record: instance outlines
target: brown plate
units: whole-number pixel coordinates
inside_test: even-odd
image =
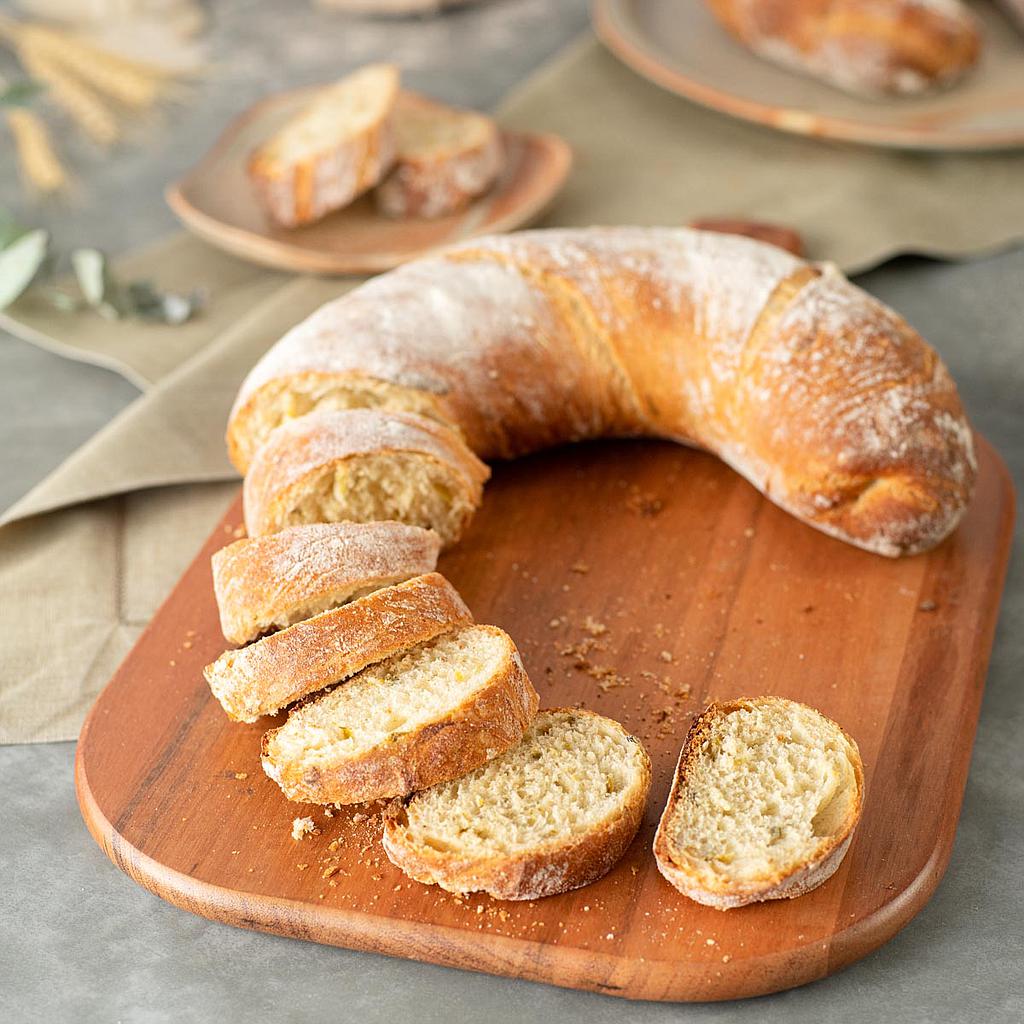
[[[595,0],[592,17],[598,35],[614,54],[647,79],[702,105],[739,118],[789,132],[894,148],[934,150],[980,150],[1024,147],[1024,41],[992,3],[971,7],[982,24],[985,45],[979,66],[964,80],[948,90],[927,97],[872,100],[848,95],[823,83],[776,66],[753,55],[725,33],[701,0]]]
[[[568,144],[555,135],[503,132],[507,163],[495,187],[470,206],[451,216],[435,219],[391,219],[378,214],[370,195],[314,224],[296,229],[281,228],[268,219],[247,178],[246,163],[251,151],[307,102],[315,87],[275,95],[256,104],[233,121],[204,160],[166,191],[167,203],[186,226],[208,242],[246,260],[278,269],[325,274],[356,274],[383,271],[428,252],[469,237],[512,230],[537,218],[562,187],[571,168],[572,154]]]

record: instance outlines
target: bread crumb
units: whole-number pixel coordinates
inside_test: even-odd
[[[571,566],[571,571],[580,574],[585,574],[589,572],[590,568],[588,564],[579,560]]]
[[[929,599],[923,601],[918,605],[918,609],[923,612],[928,612],[935,611],[939,605],[933,600]]]
[[[302,840],[307,834],[318,834],[318,830],[312,817],[294,818],[292,825],[291,836],[293,840],[298,841]]]
[[[667,663],[671,663],[673,660],[673,656],[671,652],[667,650],[662,650],[659,654],[660,660]]]
[[[248,778],[248,772],[235,772],[233,777],[237,780],[243,780]]]

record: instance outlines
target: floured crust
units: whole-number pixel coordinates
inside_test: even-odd
[[[918,94],[953,83],[976,63],[982,46],[978,26],[968,9],[958,0],[839,0],[826,4],[813,0],[707,0],[708,5],[723,26],[736,38],[760,56],[775,63],[814,76],[851,93],[873,96]]]
[[[301,113],[273,137],[254,151],[248,162],[248,175],[266,210],[276,222],[285,227],[296,227],[319,220],[328,213],[341,208],[378,183],[394,163],[396,148],[392,121],[399,92],[399,71],[392,65],[371,65],[326,89],[310,105],[327,104],[341,91],[371,91],[365,100],[376,111],[368,124],[350,128],[340,123],[330,131],[319,133],[323,142],[316,151],[300,156],[290,154],[283,134],[306,114]]]
[[[386,521],[367,523],[305,524],[260,537],[241,539],[217,551],[210,560],[223,634],[229,642],[241,645],[273,629],[282,628],[377,589],[434,571],[440,549],[440,538],[432,531],[401,523]]]
[[[429,722],[410,732],[394,735],[388,741],[358,756],[323,765],[304,766],[275,757],[272,729],[262,739],[262,762],[265,773],[277,782],[288,799],[321,804],[337,803],[348,804],[401,796],[462,776],[517,743],[538,709],[538,698],[513,644],[509,642],[507,656],[487,684],[442,718]],[[496,627],[477,627],[501,633]]]
[[[929,549],[955,529],[971,497],[976,469],[973,437],[952,379],[940,358],[901,317],[850,283],[831,265],[814,265],[751,239],[686,229],[624,227],[534,231],[474,240],[384,274],[318,311],[287,334],[253,369],[239,393],[229,426],[229,449],[243,470],[263,439],[295,407],[316,409],[354,391],[361,402],[409,408],[455,425],[480,457],[509,457],[568,441],[611,436],[654,436],[713,451],[780,507],[820,530],[875,553],[896,556]]]
[[[839,867],[848,849],[863,809],[864,785],[863,764],[856,744],[850,736],[835,723],[831,723],[847,741],[856,783],[855,797],[845,819],[832,835],[824,837],[813,852],[791,870],[768,874],[740,884],[723,879],[721,885],[712,888],[685,865],[685,859],[676,851],[672,836],[674,810],[685,797],[687,774],[699,758],[702,745],[714,720],[741,709],[781,701],[772,697],[758,697],[711,704],[692,724],[682,747],[672,787],[654,839],[653,850],[659,871],[678,891],[697,902],[723,911],[760,901],[798,897],[823,884]]]
[[[473,620],[470,612],[453,586],[438,573],[430,573],[378,591],[268,636],[240,650],[228,651],[203,670],[206,680],[227,714],[236,721],[252,722],[262,715],[272,714],[303,697],[345,679],[362,669]]]
[[[584,834],[539,846],[528,854],[512,856],[474,857],[441,851],[416,841],[406,828],[406,806],[415,796],[391,802],[385,815],[382,842],[389,859],[409,876],[424,884],[436,884],[448,891],[458,893],[484,891],[498,900],[531,900],[570,891],[592,883],[606,874],[625,853],[642,822],[651,781],[650,761],[640,741],[622,731],[643,753],[641,769],[622,808]],[[593,714],[581,709],[549,709],[580,715]]]
[[[367,409],[356,409],[339,412],[317,412],[284,424],[275,431],[256,456],[244,481],[244,511],[247,531],[251,537],[275,532],[287,525],[286,517],[313,485],[319,484],[324,474],[346,460],[403,452],[446,466],[455,477],[463,499],[470,512],[480,505],[483,485],[490,472],[473,454],[454,430],[415,414]]]
[[[415,94],[401,93],[395,112],[396,156],[394,168],[373,193],[378,208],[389,217],[437,218],[456,212],[489,188],[498,176],[503,162],[503,149],[496,123],[483,115],[446,106]],[[429,136],[433,126],[447,137],[430,144],[408,138],[403,121],[412,122],[410,128]]]

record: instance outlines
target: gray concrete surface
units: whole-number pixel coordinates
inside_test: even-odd
[[[74,804],[71,744],[0,748],[0,1021],[94,1022],[310,1021],[397,1022],[516,1021],[659,1022],[668,1020],[925,1024],[964,1021],[1016,1024],[1024,1019],[1024,891],[1019,864],[1024,853],[1024,698],[1024,580],[1019,528],[957,840],[948,873],[930,904],[901,934],[875,954],[830,979],[787,993],[736,1004],[674,1005],[640,1004],[244,932],[196,918],[151,896],[113,868],[87,834]],[[90,189],[78,208],[35,217],[50,224],[61,239],[124,249],[172,226],[159,198],[160,187],[205,148],[226,116],[268,88],[322,78],[345,65],[397,53],[415,84],[450,99],[487,105],[584,25],[585,2],[497,1],[435,22],[370,23],[325,19],[291,3],[221,3],[215,11],[215,50],[224,57],[224,74],[200,87],[201,101],[172,114],[159,144],[108,163],[82,151],[80,170]],[[1020,488],[1024,471],[1024,249],[961,266],[902,259],[861,278],[862,284],[904,313],[947,358],[975,423],[1000,448]],[[0,334],[0,506],[11,503],[135,396],[132,387],[106,371],[67,362]],[[9,155],[0,149],[0,204],[16,204]],[[285,43],[284,25],[297,22],[318,28],[300,43]]]

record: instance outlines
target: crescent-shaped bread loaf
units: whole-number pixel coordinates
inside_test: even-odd
[[[253,534],[303,519],[285,516],[267,527],[261,488],[268,462],[293,478],[315,431],[309,413],[371,406],[393,419],[454,425],[480,458],[511,457],[561,442],[608,436],[663,437],[714,452],[783,509],[816,528],[873,552],[895,557],[933,547],[955,527],[970,499],[976,469],[972,436],[952,378],[940,358],[900,316],[849,282],[830,264],[813,264],[751,239],[685,229],[625,227],[536,231],[474,240],[385,274],[321,308],[277,343],[247,376],[231,415],[227,443],[234,463],[244,472],[270,437],[246,481],[247,521]]]

